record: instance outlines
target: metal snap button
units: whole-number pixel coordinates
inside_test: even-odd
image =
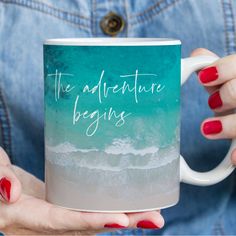
[[[104,16],[100,22],[100,26],[103,32],[108,35],[113,36],[117,35],[120,32],[124,29],[125,22],[124,22],[123,18],[115,13],[111,12]]]

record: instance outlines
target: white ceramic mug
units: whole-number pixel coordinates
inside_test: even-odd
[[[192,73],[213,63],[217,58],[208,56],[203,56],[181,59],[181,44],[179,40],[169,39],[132,38],[100,39],[82,38],[80,39],[51,39],[46,41],[44,45],[45,112],[46,185],[46,196],[48,201],[67,208],[85,211],[100,212],[134,212],[160,209],[174,205],[178,202],[180,182],[204,186],[214,184],[226,178],[234,169],[231,163],[230,156],[232,149],[236,147],[236,143],[234,139],[226,156],[220,165],[211,171],[203,173],[193,171],[179,154],[180,104],[180,80],[182,85]]]

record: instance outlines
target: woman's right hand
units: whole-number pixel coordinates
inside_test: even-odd
[[[22,169],[11,164],[7,155],[1,147],[0,150],[0,230],[7,235],[18,234],[53,234],[93,234],[104,231],[111,231],[111,228],[139,227],[144,228],[161,228],[164,224],[164,220],[158,211],[125,214],[123,213],[93,213],[72,211],[58,207],[49,203],[44,200],[45,187],[44,183],[32,175]]]

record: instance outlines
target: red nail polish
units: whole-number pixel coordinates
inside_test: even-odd
[[[223,103],[220,96],[219,91],[218,91],[214,93],[209,97],[209,98],[208,102],[209,106],[211,109],[215,109],[220,107],[224,104]]]
[[[141,220],[143,221],[139,221],[137,225],[138,228],[151,229],[159,229],[159,227],[152,222],[148,220]]]
[[[203,126],[203,130],[204,134],[208,135],[213,134],[217,134],[221,132],[223,128],[222,129],[222,125],[221,121],[217,120],[213,120],[215,121],[209,121],[204,123]]]
[[[1,179],[0,182],[0,193],[3,198],[8,202],[10,201],[11,184],[11,182],[7,179],[6,179],[5,177]]]
[[[113,224],[105,224],[104,227],[109,228],[124,228],[126,227],[115,223]]]
[[[199,78],[202,83],[208,83],[217,79],[218,79],[218,72],[216,67],[208,67],[208,68],[201,70],[198,74]]]

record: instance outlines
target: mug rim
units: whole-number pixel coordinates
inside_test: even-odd
[[[155,46],[164,45],[181,45],[181,41],[177,39],[167,38],[105,38],[100,37],[96,38],[59,38],[47,39],[44,41],[44,45],[59,45],[64,46],[68,45],[73,46],[140,46],[151,45]]]

